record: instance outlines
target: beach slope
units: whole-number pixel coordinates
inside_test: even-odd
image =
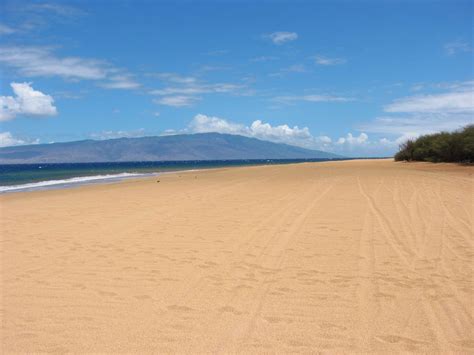
[[[305,353],[319,351],[339,352],[343,351],[376,352],[411,351],[472,353],[474,349],[473,298],[473,168],[445,164],[395,163],[388,159],[235,168],[164,175],[157,178],[58,190],[0,195],[2,352],[147,352],[164,353],[255,352]]]

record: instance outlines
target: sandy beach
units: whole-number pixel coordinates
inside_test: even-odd
[[[351,161],[234,168],[170,174],[155,178],[59,190],[6,194],[0,196],[1,242],[2,352],[86,352],[224,353],[397,352],[402,351],[470,353],[474,352],[473,291],[473,168],[447,164],[395,163],[390,160]]]

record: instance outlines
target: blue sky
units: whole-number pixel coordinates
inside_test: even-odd
[[[472,49],[473,1],[164,1],[92,1],[30,2],[0,0],[0,66],[1,70],[0,115],[0,146],[73,140],[216,131],[242,135],[356,156],[380,156],[392,154],[400,142],[410,137],[441,130],[453,130],[471,122],[474,111],[473,53]]]

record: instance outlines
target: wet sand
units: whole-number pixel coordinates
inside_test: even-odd
[[[164,175],[157,178],[58,190],[0,195],[2,352],[110,352],[251,353],[368,352],[409,351],[470,353],[474,352],[473,293],[473,168],[445,164],[397,163],[387,160],[353,161],[235,168]]]

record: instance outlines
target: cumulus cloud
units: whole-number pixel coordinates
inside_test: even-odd
[[[342,137],[338,139],[337,144],[341,145],[345,144],[350,146],[352,147],[367,144],[368,142],[368,136],[367,134],[362,132],[358,135],[360,136],[353,136],[352,133],[348,133],[346,137]]]
[[[296,139],[307,139],[312,137],[310,133],[308,128],[306,127],[300,129],[298,126],[290,127],[286,124],[277,126],[272,126],[268,123],[264,123],[260,120],[257,120],[252,123],[250,127],[250,131],[253,136],[264,138],[269,140],[273,140],[290,141]]]
[[[30,83],[18,83],[12,82],[10,85],[12,88],[14,96],[0,96],[0,121],[5,121],[13,119],[18,115],[33,116],[53,116],[57,114],[57,110],[54,105],[54,101],[52,97],[39,91],[33,89]]]
[[[364,132],[359,133],[358,135],[351,133],[334,140],[330,137],[326,135],[315,136],[310,131],[308,127],[289,126],[285,124],[275,126],[261,120],[255,120],[249,125],[233,122],[223,118],[198,114],[193,119],[189,124],[186,129],[179,131],[168,131],[167,134],[216,132],[219,133],[241,135],[279,143],[283,143],[310,149],[322,150],[348,156],[389,156],[393,154],[400,143],[412,136],[408,134],[392,140],[386,138],[378,139],[370,139],[368,134]]]
[[[275,32],[265,35],[264,34],[264,38],[271,40],[274,44],[279,45],[296,40],[298,38],[298,34],[294,32],[277,31],[279,32]]]
[[[419,134],[415,133],[411,132],[413,133],[406,133],[394,139],[389,139],[385,137],[379,139],[379,144],[382,148],[386,148],[390,150],[391,151],[395,151],[400,145],[408,140],[412,140],[415,139],[420,136]]]
[[[194,133],[217,132],[219,133],[236,134],[248,135],[248,128],[241,124],[231,122],[221,118],[217,117],[209,116],[201,114],[197,114],[188,126],[188,130]]]
[[[194,118],[185,130],[186,132],[195,133],[216,132],[220,133],[241,135],[280,143],[284,143],[312,149],[327,149],[333,141],[327,136],[314,137],[306,126],[302,128],[295,126],[291,127],[285,124],[281,125],[273,126],[260,120],[256,120],[249,126],[227,120],[222,118],[198,114]]]
[[[25,141],[14,137],[12,135],[10,132],[0,132],[0,147],[12,146],[25,144]]]
[[[0,147],[14,146],[18,145],[33,144],[38,144],[40,140],[36,139],[35,140],[27,139],[23,139],[15,137],[10,132],[6,131],[8,132],[0,132]]]
[[[314,58],[316,64],[321,65],[328,66],[342,64],[346,63],[346,60],[341,58],[332,58],[321,55],[316,55]]]

